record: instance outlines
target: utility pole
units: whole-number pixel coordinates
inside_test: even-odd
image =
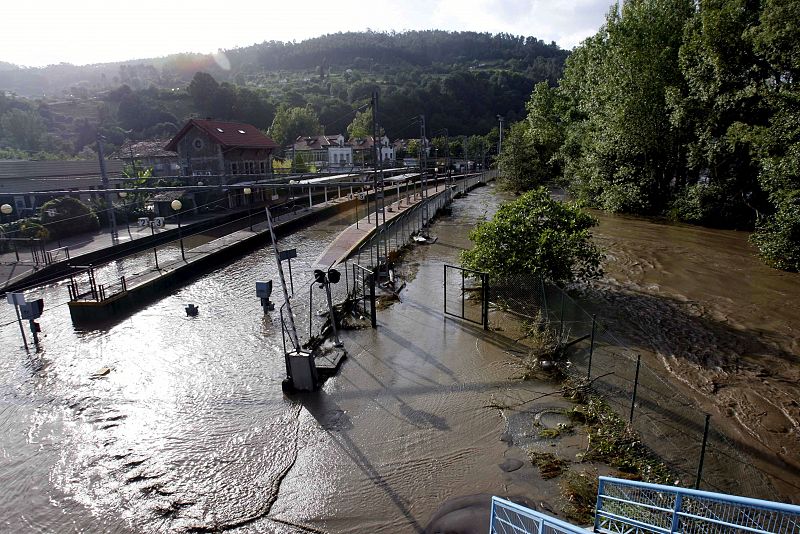
[[[465,134],[463,137],[463,149],[465,164],[465,172],[466,174],[469,170],[469,162],[467,144],[468,137]]]
[[[500,115],[496,115],[499,121],[499,136],[498,153],[498,157],[499,157],[502,151],[503,129],[504,117]]]
[[[420,151],[419,155],[420,167],[419,165],[420,179],[422,182],[422,187],[426,192],[428,189],[428,156],[425,152],[425,115],[419,115],[419,141]]]
[[[109,187],[109,181],[105,165],[102,143],[102,137],[98,131],[96,140],[97,144],[100,169],[103,187],[106,189],[105,196],[106,202],[109,212],[109,221],[112,240],[112,244],[117,239],[116,222],[112,195],[107,191]]]

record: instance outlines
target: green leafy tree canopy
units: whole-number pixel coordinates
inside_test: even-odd
[[[560,284],[581,280],[597,278],[602,274],[601,266],[602,254],[598,247],[592,242],[590,228],[597,225],[597,221],[574,204],[563,203],[552,199],[545,188],[541,187],[526,193],[515,200],[502,205],[491,220],[480,223],[469,235],[474,244],[473,249],[462,252],[461,260],[464,267],[487,272],[496,277],[519,274],[537,275]]]
[[[322,127],[316,113],[309,107],[289,107],[282,104],[278,109],[269,131],[270,136],[279,144],[283,146],[294,141],[298,136],[305,135],[316,135],[322,133]]]

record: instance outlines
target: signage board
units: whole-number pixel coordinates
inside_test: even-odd
[[[296,249],[287,249],[289,250],[280,251],[279,253],[279,257],[280,261],[284,261],[285,260],[295,258],[297,257],[297,253]]]
[[[17,306],[21,306],[26,304],[24,293],[7,293],[7,299],[8,303]]]

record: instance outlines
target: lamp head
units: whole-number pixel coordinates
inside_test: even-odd
[[[182,203],[180,200],[176,199],[172,201],[170,205],[173,210],[176,211],[180,211],[182,208]]]

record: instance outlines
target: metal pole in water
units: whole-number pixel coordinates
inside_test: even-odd
[[[641,355],[637,353],[637,360],[635,377],[630,410],[629,422],[632,423],[637,392],[638,386],[641,357]]]
[[[291,307],[290,299],[285,279],[280,259],[280,253],[278,249],[276,237],[274,231],[270,211],[267,206],[265,209],[267,218],[268,226],[270,234],[281,284],[285,300],[285,305],[287,309],[287,316],[290,327],[290,337],[295,351],[299,353],[301,349],[296,330],[293,313]]]
[[[699,463],[698,468],[696,480],[694,488],[699,489],[700,487],[702,472],[703,471],[704,457],[706,449],[707,441],[709,430],[710,415],[705,413],[705,419],[704,432]]]
[[[19,308],[15,303],[14,305],[20,330],[23,340],[24,346],[26,351],[29,350],[26,337],[22,323],[21,315],[20,314]]]
[[[592,328],[591,333],[590,348],[588,360],[587,380],[591,379],[591,372],[593,353],[595,336],[596,328],[596,314],[593,314],[592,319]]]

